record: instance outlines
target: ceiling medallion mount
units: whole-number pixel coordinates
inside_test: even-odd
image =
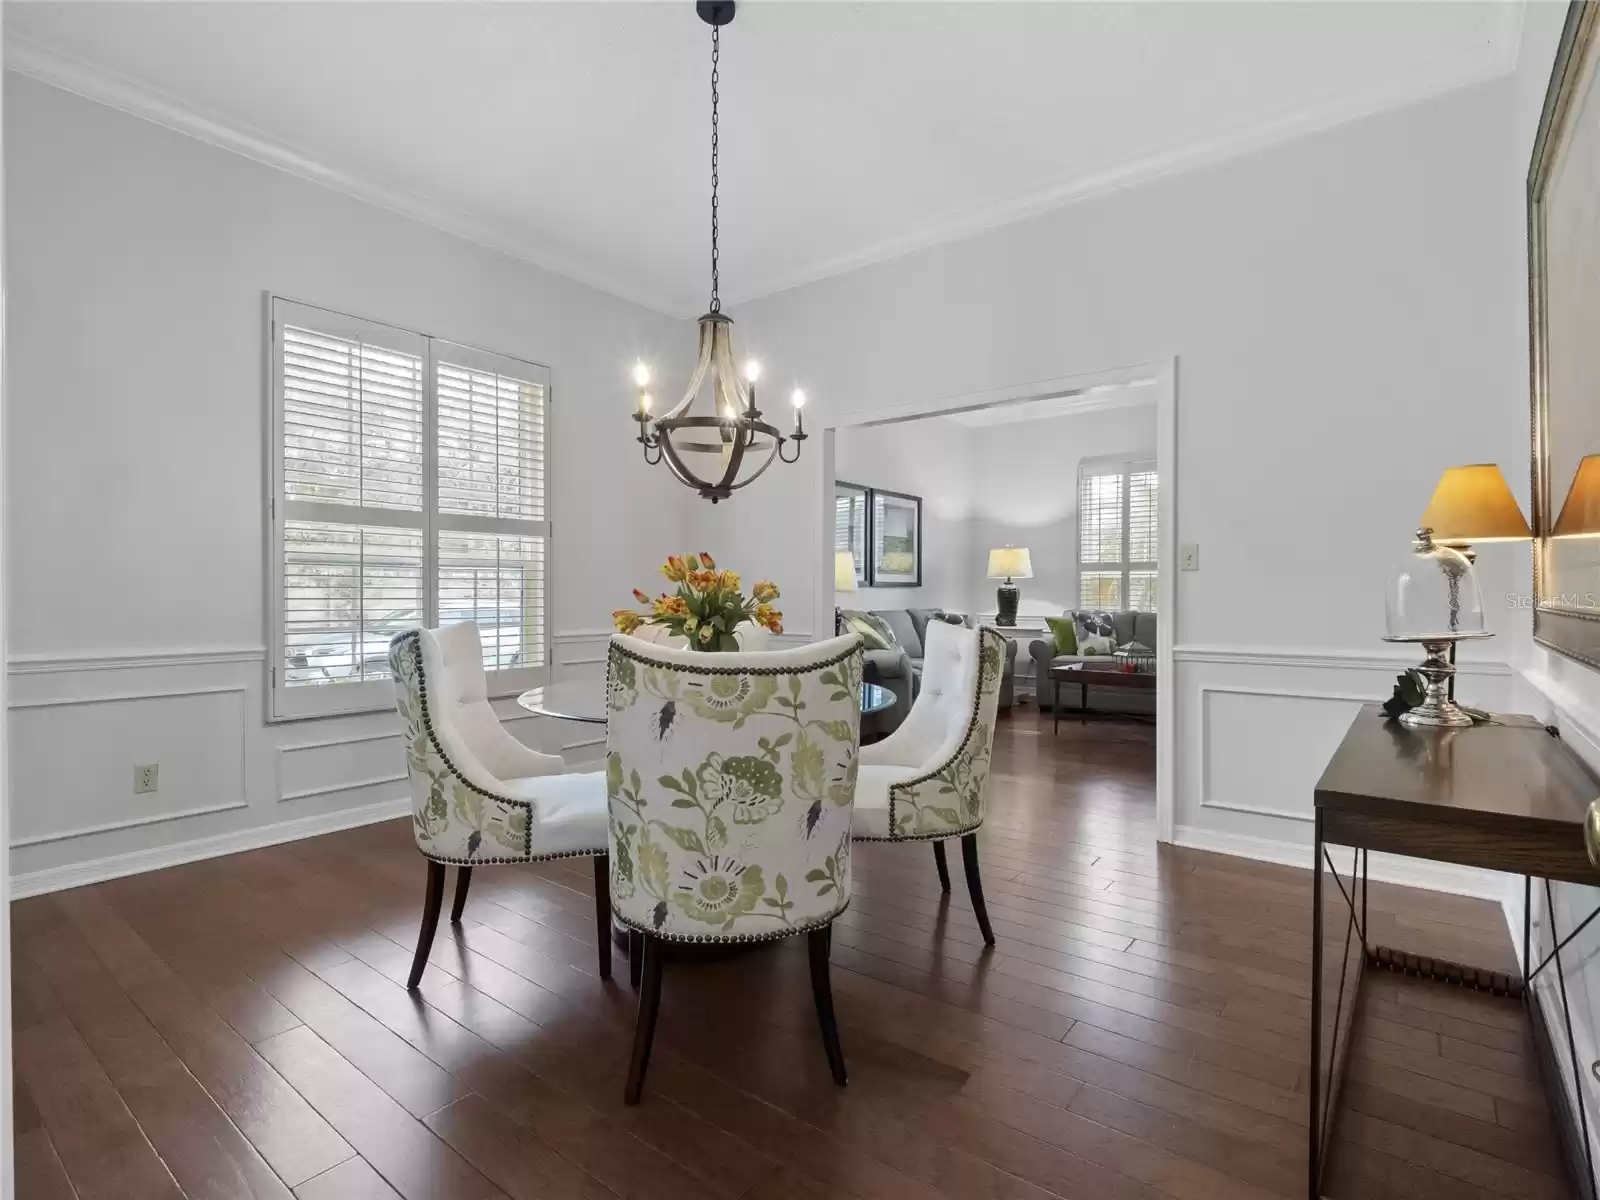
[[[639,398],[634,418],[646,462],[652,465],[665,461],[675,478],[715,504],[754,481],[777,459],[789,464],[798,461],[806,434],[803,427],[804,392],[793,390],[794,430],[786,437],[764,418],[756,405],[756,386],[762,370],[753,359],[745,364],[742,376],[735,367],[731,336],[732,320],[721,312],[719,289],[719,73],[721,28],[734,20],[735,0],[696,0],[697,15],[711,27],[711,295],[708,311],[700,317],[697,363],[682,401],[658,417],[652,417],[651,373],[643,362],[636,363],[632,374]],[[712,415],[691,415],[689,411],[709,377],[712,393]],[[784,452],[793,443],[793,458]]]

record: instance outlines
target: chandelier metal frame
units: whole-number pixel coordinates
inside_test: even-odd
[[[736,371],[731,338],[732,320],[721,312],[719,196],[720,172],[720,30],[735,17],[736,0],[696,0],[697,15],[711,27],[711,295],[708,311],[699,318],[699,351],[695,368],[682,400],[658,417],[652,416],[648,369],[642,363],[635,366],[635,382],[639,388],[638,407],[633,415],[646,462],[653,466],[665,461],[673,476],[715,504],[758,479],[777,459],[789,465],[798,461],[806,437],[801,410],[805,394],[796,388],[791,398],[795,409],[795,428],[787,437],[765,418],[756,405],[757,364],[747,364],[744,378]],[[689,466],[685,454],[719,455],[722,467],[713,479],[704,478]],[[688,414],[709,376],[712,384],[713,416]],[[794,445],[793,458],[784,450],[791,441]],[[754,469],[741,478],[741,473],[754,463]]]

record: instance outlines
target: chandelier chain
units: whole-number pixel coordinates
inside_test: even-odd
[[[711,114],[711,185],[711,251],[712,285],[709,312],[720,313],[719,282],[719,89],[720,26],[712,25]]]

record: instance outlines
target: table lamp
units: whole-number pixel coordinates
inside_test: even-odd
[[[1494,463],[1451,467],[1443,473],[1418,527],[1430,529],[1434,543],[1451,546],[1472,560],[1471,544],[1477,543],[1530,539],[1532,531],[1499,468]],[[1600,487],[1600,463],[1596,464],[1595,484]]]
[[[853,552],[846,550],[838,550],[835,555],[835,592],[857,590],[856,573]],[[843,633],[843,624],[842,609],[836,605],[835,635]]]
[[[1423,530],[1429,531],[1432,543],[1454,549],[1471,564],[1477,559],[1472,543],[1531,539],[1532,531],[1498,466],[1494,464],[1475,464],[1449,468],[1443,473],[1419,524],[1419,539]],[[1456,660],[1456,645],[1452,640],[1448,647],[1448,662],[1452,670],[1446,689],[1447,699],[1453,704],[1455,681],[1453,671]]]
[[[1002,626],[1015,626],[1021,592],[1013,582],[1014,578],[1032,578],[1031,560],[1028,548],[1007,547],[994,548],[989,552],[987,578],[1004,580],[997,590],[997,609],[996,624]]]
[[[1600,454],[1586,456],[1581,460],[1550,537],[1587,537],[1600,536]]]

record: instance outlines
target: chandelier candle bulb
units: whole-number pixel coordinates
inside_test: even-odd
[[[641,361],[636,361],[632,371],[633,382],[641,389],[647,388],[651,380],[651,374],[648,366]]]

